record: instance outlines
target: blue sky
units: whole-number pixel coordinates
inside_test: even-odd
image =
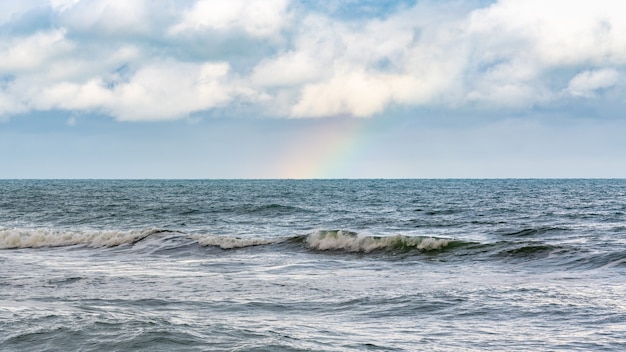
[[[495,1],[406,1],[212,0],[162,1],[49,0],[0,3],[0,178],[305,178],[626,177],[626,85],[624,81],[626,70],[626,5],[618,1],[505,0]]]

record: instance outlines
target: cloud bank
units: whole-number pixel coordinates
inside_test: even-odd
[[[469,108],[517,110],[561,105],[572,101],[611,102],[612,106],[625,107],[626,34],[626,3],[608,0],[576,1],[501,0],[489,3],[472,1],[367,2],[335,1],[323,6],[302,0],[162,1],[158,6],[146,0],[113,1],[97,0],[51,0],[0,3],[0,119],[35,111],[63,110],[103,114],[125,121],[175,120],[220,109],[234,116],[244,105],[254,115],[299,118],[339,116],[369,117],[382,114],[394,107],[412,108],[431,107],[456,110]]]

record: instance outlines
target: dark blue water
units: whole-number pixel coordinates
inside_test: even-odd
[[[623,350],[626,344],[626,180],[294,180],[120,181],[0,180],[0,351],[129,351],[266,351],[563,350]]]

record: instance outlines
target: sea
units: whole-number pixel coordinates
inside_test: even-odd
[[[531,179],[451,180],[0,180],[0,351],[517,351],[626,351],[626,179]]]

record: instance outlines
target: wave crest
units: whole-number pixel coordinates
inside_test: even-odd
[[[157,229],[121,231],[101,231],[46,229],[0,229],[0,249],[40,248],[51,247],[84,246],[90,248],[107,248],[128,245],[141,250],[146,246],[153,247],[165,243],[169,246],[188,246],[191,242],[203,247],[215,247],[227,250],[258,246],[274,245],[283,243],[304,246],[309,250],[326,251],[325,250],[363,253],[368,253],[375,251],[405,252],[410,250],[429,251],[439,250],[458,242],[453,240],[430,237],[415,237],[399,235],[391,236],[369,236],[343,230],[322,230],[306,235],[301,235],[290,237],[241,237],[222,235],[200,234],[187,234],[176,231]],[[155,234],[170,234],[165,236],[154,237]],[[149,237],[154,241],[148,241]]]
[[[0,249],[36,248],[49,247],[60,247],[76,245],[83,245],[94,248],[103,247],[113,247],[125,244],[132,244],[142,240],[153,234],[166,231],[157,229],[122,231],[72,231],[49,229],[0,229]]]
[[[451,241],[447,239],[443,239],[431,237],[411,237],[399,235],[382,237],[376,236],[368,236],[360,235],[354,232],[338,230],[331,230],[329,231],[318,231],[307,236],[306,243],[310,249],[321,250],[340,250],[352,252],[359,252],[368,253],[377,250],[392,250],[405,251],[413,249],[424,251],[440,250],[449,245]]]

